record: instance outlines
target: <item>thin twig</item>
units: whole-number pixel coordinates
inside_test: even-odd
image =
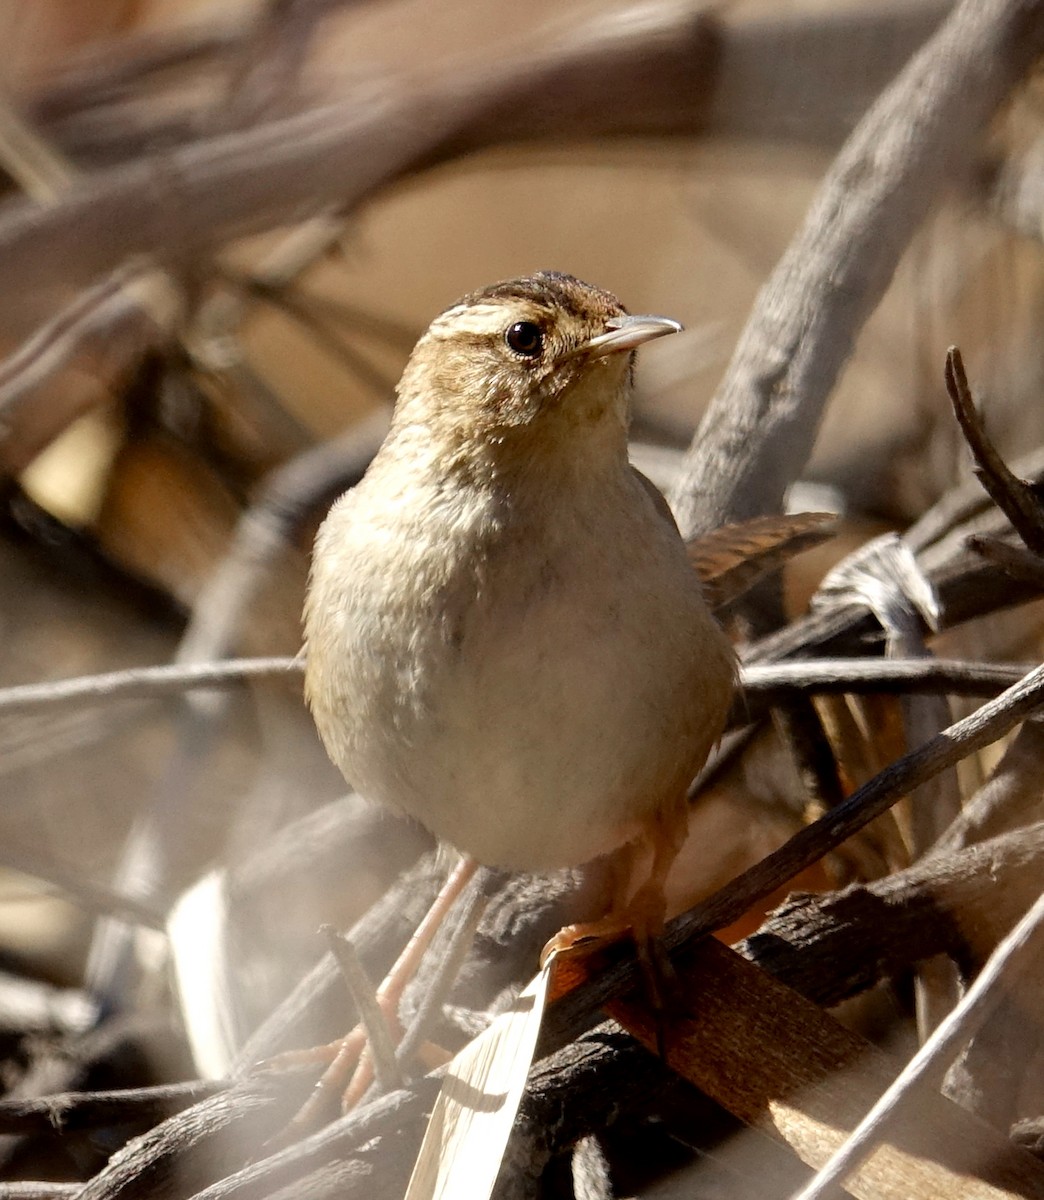
[[[825,659],[744,665],[740,672],[741,685],[745,692],[757,697],[785,694],[791,690],[820,694],[922,691],[942,691],[957,695],[990,696],[1015,683],[1033,669],[1034,664],[976,662],[946,659],[877,659]]]
[[[377,1080],[383,1092],[403,1085],[403,1078],[396,1055],[396,1050],[386,1018],[379,1005],[375,988],[368,976],[351,942],[330,925],[323,925],[320,931],[325,937],[355,1004],[359,1019],[366,1029],[367,1047]]]
[[[189,1082],[105,1091],[71,1092],[24,1099],[0,1100],[0,1134],[67,1133],[133,1123],[141,1125],[161,1120],[227,1088],[227,1083],[194,1080]]]
[[[140,699],[176,695],[192,689],[230,687],[249,679],[272,677],[295,678],[304,671],[303,658],[271,657],[133,668],[101,674],[77,677],[46,683],[23,685],[0,689],[0,717],[8,717],[58,705],[111,701],[132,698]]]
[[[966,660],[928,659],[825,658],[807,661],[744,665],[740,672],[741,687],[751,696],[771,698],[796,693],[863,693],[919,691],[941,691],[958,695],[991,696],[1021,679],[1034,664],[974,662]],[[231,687],[253,678],[295,678],[304,673],[305,657],[301,655],[218,660],[210,662],[164,664],[0,689],[0,717],[9,717],[62,705],[164,697],[190,690]]]
[[[1011,471],[987,435],[971,394],[959,349],[953,345],[947,352],[945,371],[946,387],[958,422],[975,462],[974,473],[992,499],[1008,518],[1028,549],[1039,554],[1044,553],[1044,511],[1031,488]]]
[[[318,306],[314,305],[309,297],[296,294],[286,289],[259,289],[254,289],[255,294],[266,298],[271,305],[305,330],[319,347],[340,363],[347,373],[372,395],[383,401],[393,394],[396,380],[393,375],[374,366],[349,343],[343,324],[326,317]]]
[[[1044,897],[1043,893],[999,946],[960,1003],[947,1016],[843,1144],[795,1200],[826,1200],[837,1193],[845,1177],[856,1168],[873,1146],[885,1136],[888,1125],[902,1107],[915,1100],[922,1089],[937,1081],[956,1052],[982,1025],[1003,997],[1002,981],[1013,979],[1037,957],[1040,951],[1040,936],[1044,926]]]
[[[0,1183],[0,1200],[64,1200],[80,1195],[84,1185],[77,1183],[63,1183],[40,1181],[21,1181],[23,1182]]]

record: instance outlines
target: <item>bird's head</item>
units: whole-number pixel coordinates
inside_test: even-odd
[[[541,271],[533,275],[498,283],[467,296],[437,317],[416,346],[400,382],[397,420],[492,443],[508,443],[546,431],[550,437],[560,437],[569,427],[627,429],[627,403],[634,349],[644,342],[682,329],[678,322],[659,316],[630,316],[614,296],[565,274]]]

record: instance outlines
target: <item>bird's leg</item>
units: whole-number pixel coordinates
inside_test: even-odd
[[[565,926],[544,948],[541,957],[542,964],[553,951],[567,951],[587,941],[605,942],[615,940],[630,931],[639,947],[653,940],[662,932],[666,910],[665,885],[670,870],[687,837],[688,801],[683,798],[649,819],[639,836],[614,852],[614,875],[611,904],[606,916],[597,920]],[[651,863],[638,889],[632,894],[631,890],[638,873],[638,864],[647,857]]]
[[[669,873],[685,842],[688,828],[688,799],[684,797],[674,807],[657,815],[645,836],[651,848],[652,858],[648,875],[627,906],[632,934],[650,1005],[657,1019],[657,1051],[664,1058],[666,1047],[663,1019],[668,1007],[665,1001],[664,989],[677,981],[673,967],[660,941],[666,917],[666,884]]]
[[[312,1127],[325,1109],[327,1100],[340,1090],[343,1094],[341,1110],[346,1111],[363,1095],[373,1076],[373,1067],[366,1050],[367,1038],[361,1023],[340,1040],[312,1050],[281,1055],[269,1063],[280,1067],[290,1061],[313,1061],[317,1059],[330,1063],[310,1096],[287,1125],[282,1140]],[[398,1006],[405,988],[416,972],[422,958],[450,908],[474,874],[478,864],[470,857],[462,857],[454,868],[418,927],[377,990],[376,1001],[397,1045],[402,1035],[398,1019]]]
[[[688,800],[683,796],[675,804],[655,815],[637,839],[617,851],[612,904],[606,916],[597,921],[566,926],[545,946],[541,956],[542,964],[553,951],[568,951],[584,942],[603,943],[617,939],[629,932],[633,938],[651,1006],[658,1017],[665,1011],[663,984],[672,978],[670,961],[659,949],[658,939],[663,930],[666,912],[665,886],[669,872],[683,845],[687,834]],[[637,873],[636,864],[649,856],[648,873],[632,896],[630,888]],[[658,1047],[662,1055],[664,1047],[662,1024],[658,1033]]]
[[[636,933],[655,938],[662,934],[666,913],[666,884],[671,869],[684,845],[688,832],[689,805],[687,797],[683,796],[676,804],[656,815],[643,835],[642,842],[651,849],[652,858],[648,875],[629,903],[628,910],[632,918],[632,928]]]
[[[565,925],[544,947],[540,957],[541,968],[552,953],[580,949],[584,943],[598,944],[614,940],[624,935],[631,928],[627,904],[637,864],[645,848],[640,838],[625,844],[614,851],[610,857],[611,882],[610,889],[610,905],[605,916],[596,920]]]

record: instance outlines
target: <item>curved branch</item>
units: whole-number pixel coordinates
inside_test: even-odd
[[[941,189],[968,172],[978,139],[995,112],[1044,49],[1044,4],[1037,0],[964,0],[866,114],[827,174],[803,226],[761,292],[726,375],[693,440],[675,496],[675,511],[685,535],[781,509],[783,494],[807,461],[825,405],[863,324],[887,288],[903,251]]]
[[[0,317],[24,324],[26,291],[66,295],[66,285],[83,286],[136,253],[163,253],[167,261],[191,260],[232,238],[292,223],[324,209],[350,210],[376,190],[406,175],[487,148],[523,143],[631,136],[690,136],[713,132],[730,137],[793,138],[833,147],[844,137],[857,115],[935,25],[943,6],[932,0],[889,12],[729,23],[697,0],[653,0],[609,13],[603,9],[538,27],[528,45],[492,59],[487,49],[469,59],[439,60],[417,77],[380,76],[323,106],[216,137],[188,140],[157,155],[150,147],[173,145],[167,104],[148,117],[158,127],[137,160],[101,170],[46,212],[28,203],[9,205],[0,220],[0,273],[7,285],[0,297]],[[101,108],[85,121],[94,134],[120,127],[119,114]],[[200,128],[191,111],[184,115],[182,137]],[[106,145],[108,162],[120,154],[122,146]],[[111,66],[117,80],[129,70],[126,63]],[[831,47],[829,66],[822,71],[824,42]],[[71,100],[68,86],[61,107],[68,115]],[[94,90],[105,96],[104,82],[95,80]]]

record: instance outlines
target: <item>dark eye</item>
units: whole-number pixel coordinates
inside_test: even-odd
[[[543,333],[539,326],[531,322],[517,322],[508,329],[505,335],[505,339],[510,349],[517,354],[525,357],[534,358],[541,354],[543,347]]]

